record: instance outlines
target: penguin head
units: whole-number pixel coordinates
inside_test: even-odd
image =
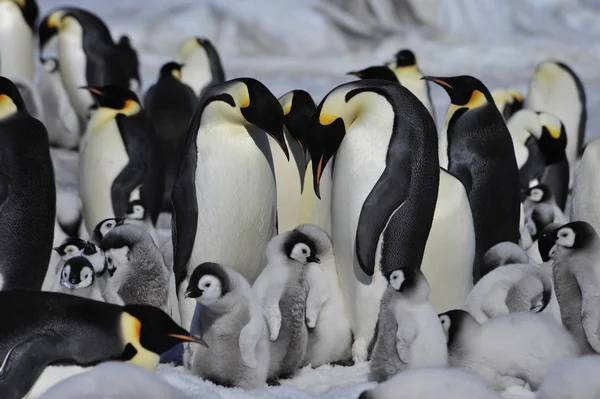
[[[526,200],[536,204],[543,203],[547,203],[553,199],[552,193],[547,185],[543,184],[538,184],[525,190],[525,198]]]
[[[556,230],[555,241],[556,246],[569,249],[585,249],[598,240],[598,235],[594,228],[589,223],[582,221],[575,221],[564,225]]]
[[[476,78],[466,75],[451,77],[441,77],[425,76],[420,79],[431,81],[439,85],[446,91],[450,98],[452,105],[474,109],[489,103],[493,103],[493,99],[490,93],[484,84]]]
[[[541,258],[543,262],[547,262],[551,259],[550,253],[555,244],[556,238],[555,240],[557,230],[562,226],[557,223],[551,223],[544,228],[540,233],[537,240],[538,248]]]
[[[464,335],[481,327],[474,317],[466,311],[458,309],[455,309],[438,315],[441,324],[445,334],[448,347],[459,346],[463,338]],[[470,337],[464,337],[468,342]]]
[[[96,242],[100,242],[105,235],[110,231],[116,227],[123,225],[126,219],[124,218],[108,218],[103,220],[97,224],[93,231],[93,237]]]
[[[390,287],[395,291],[401,294],[405,297],[419,301],[423,301],[429,299],[429,286],[424,276],[420,270],[416,268],[403,268],[392,271],[387,278]]]
[[[545,112],[536,112],[538,118],[540,129],[539,135],[535,135],[538,139],[538,145],[542,153],[546,158],[546,164],[555,164],[566,158],[565,151],[567,143],[567,137],[565,127],[561,120],[552,114]]]
[[[160,70],[159,76],[160,78],[169,77],[173,77],[179,80],[181,79],[181,69],[182,69],[184,65],[176,62],[168,62],[163,65]]]
[[[319,226],[311,223],[307,223],[299,226],[294,229],[294,231],[298,231],[306,235],[311,238],[314,243],[316,251],[315,255],[319,256],[319,259],[322,261],[324,257],[333,256],[333,247],[332,240],[329,234],[323,229]],[[335,267],[335,262],[325,262],[325,265],[329,265]]]
[[[394,59],[391,63],[393,69],[399,68],[414,67],[417,65],[416,56],[411,50],[407,49],[403,49],[396,53]]]
[[[131,265],[131,252],[133,248],[139,248],[147,257],[152,256],[153,250],[157,250],[153,240],[149,233],[141,226],[134,224],[126,224],[117,226],[105,234],[100,244],[100,248],[104,251],[109,272],[114,286],[120,287],[124,282],[132,270]],[[152,262],[161,262],[163,258],[152,260]]]
[[[395,74],[391,69],[386,66],[372,66],[358,71],[348,72],[347,75],[353,75],[361,79],[378,79],[387,80],[393,82],[398,82],[398,79]]]
[[[46,45],[63,27],[63,20],[66,16],[66,11],[63,9],[56,9],[49,13],[40,23],[38,32],[39,36],[39,51],[41,55]]]
[[[39,9],[36,0],[8,0],[8,2],[13,3],[19,8],[24,19],[32,31],[35,32],[35,24],[37,19],[39,15]]]
[[[499,110],[503,115],[506,121],[514,114],[518,111],[522,109],[524,101],[523,96],[519,91],[513,88],[499,88],[501,89],[496,89],[491,92],[492,97],[495,103]]]
[[[59,60],[56,58],[48,57],[50,58],[40,58],[40,62],[41,62],[45,71],[49,73],[53,73],[59,70]]]
[[[0,76],[0,120],[4,119],[18,112],[27,112],[24,102],[18,88],[12,81],[7,78]]]
[[[62,267],[60,284],[65,287],[71,289],[80,289],[92,286],[95,280],[95,274],[94,269],[89,260],[81,256],[75,256],[75,257],[68,259]]]
[[[316,109],[316,105],[309,93],[303,90],[293,90],[280,97],[279,101],[283,110],[284,118],[284,123],[290,135],[295,139],[304,155],[305,168],[307,163],[308,149],[307,133],[310,128],[310,122]]]
[[[89,260],[92,265],[94,270],[97,275],[101,275],[107,270],[108,266],[105,255],[104,251],[95,244],[91,242],[86,242],[83,248],[79,253],[79,255],[84,257]]]
[[[554,209],[550,206],[542,205],[544,206],[538,206],[534,208],[531,214],[530,220],[526,222],[530,234],[533,241],[539,239],[539,236],[545,227],[552,223],[555,217]]]
[[[60,246],[53,248],[60,256],[62,260],[66,260],[73,257],[83,249],[86,243],[86,241],[76,237],[67,237]]]
[[[208,347],[206,343],[199,337],[193,335],[173,321],[165,312],[155,307],[147,305],[124,305],[121,320],[121,333],[124,343],[135,348],[140,346],[144,349],[153,353],[159,355],[169,350],[176,345],[185,342],[192,342]]]
[[[137,95],[129,89],[118,85],[109,85],[101,87],[82,87],[80,88],[89,91],[93,98],[96,108],[88,124],[88,129],[97,129],[110,120],[114,119],[119,113],[128,116],[135,115],[141,111],[141,107]]]
[[[192,298],[204,306],[210,306],[214,304],[227,294],[231,289],[231,281],[225,269],[219,264],[211,262],[205,262],[196,267],[192,273],[185,294],[185,298]]]
[[[320,259],[316,256],[316,247],[312,238],[297,230],[294,230],[285,234],[285,238],[283,242],[283,250],[288,259],[294,260],[303,265],[309,263],[320,263]]]
[[[144,220],[146,216],[145,206],[141,200],[135,200],[130,202],[129,201],[125,216],[129,219],[140,220]]]
[[[206,38],[200,37],[189,37],[181,43],[178,51],[177,58],[179,60],[185,60],[189,58],[193,53],[199,50],[204,51],[207,55],[207,63],[210,62],[208,55],[211,50],[216,53],[214,46],[210,40]]]

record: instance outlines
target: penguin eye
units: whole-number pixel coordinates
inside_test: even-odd
[[[306,248],[305,250],[304,248],[302,251],[303,254],[306,254],[307,252]]]
[[[112,223],[108,223],[106,226],[106,227],[111,228],[113,227],[113,224]]]

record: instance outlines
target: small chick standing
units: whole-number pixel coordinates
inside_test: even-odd
[[[395,270],[388,278],[389,284],[382,298],[379,319],[378,332],[371,357],[371,372],[374,379],[378,382],[383,382],[398,373],[407,369],[412,368],[431,366],[446,366],[448,362],[448,353],[445,341],[444,332],[433,307],[429,300],[429,286],[421,271],[415,268]]]
[[[202,378],[227,387],[238,387],[246,389],[255,389],[264,386],[267,378],[269,359],[269,349],[266,324],[259,305],[246,279],[232,268],[209,262],[198,265],[191,275],[185,297],[195,299],[197,303],[192,324],[192,333],[201,335],[208,346],[207,348],[197,346],[190,358],[189,369]]]
[[[307,300],[309,293],[309,289],[307,277],[307,263],[312,262],[320,263],[320,259],[316,255],[316,247],[313,239],[298,231],[292,231],[279,234],[270,241],[266,250],[268,263],[256,280],[252,288],[259,301],[269,329],[270,347],[270,359],[269,380],[272,381],[292,375],[302,363],[306,355],[308,342],[308,331],[305,319],[312,310],[307,309]]]

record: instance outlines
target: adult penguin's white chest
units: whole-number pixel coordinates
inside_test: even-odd
[[[199,49],[194,52],[186,59],[181,61],[184,65],[181,70],[182,81],[190,86],[194,90],[197,95],[212,81],[212,73],[210,67],[210,61],[205,50]]]
[[[112,118],[96,129],[90,127],[82,140],[80,154],[80,191],[83,207],[83,214],[86,227],[90,232],[101,220],[114,216],[111,195],[111,188],[114,180],[130,161],[122,137],[115,119]]]
[[[195,186],[198,210],[197,232],[188,266],[189,275],[198,264],[208,261],[230,265],[252,283],[266,264],[265,251],[266,246],[275,233],[276,204],[277,200],[274,174],[271,167],[272,158],[267,137],[264,132],[257,131],[251,136],[244,127],[231,124],[226,124],[214,127],[200,128],[197,137],[197,161],[195,173]]]
[[[73,19],[68,17],[64,29],[59,33],[58,46],[58,51],[60,66],[60,71],[63,83],[73,106],[79,117],[84,120],[88,119],[90,107],[93,103],[91,95],[88,91],[79,88],[88,85],[86,74],[87,62],[87,57],[83,48],[83,30],[80,24]]]
[[[22,14],[16,2],[8,1],[0,1],[0,56],[1,60],[0,69],[0,75],[10,78],[14,76],[24,77],[33,82],[34,72],[34,48],[33,35],[31,30],[24,19]]]

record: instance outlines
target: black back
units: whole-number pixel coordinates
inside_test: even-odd
[[[581,81],[577,75],[570,67],[565,64],[561,62],[557,62],[557,65],[566,71],[573,79],[575,83],[578,92],[580,104],[581,104],[582,108],[580,115],[580,119],[578,127],[578,141],[577,145],[579,156],[581,156],[584,149],[584,145],[585,131],[587,120],[587,112],[586,97],[584,87]]]
[[[198,100],[192,88],[170,74],[159,76],[158,81],[147,92],[144,101],[144,107],[154,127],[155,139],[162,155],[158,158],[164,163],[164,187],[161,207],[162,211],[171,211],[171,203],[170,198],[173,185],[176,178],[179,164],[183,155],[188,127],[198,104]]]
[[[138,55],[136,51],[131,44],[131,39],[126,35],[122,35],[117,43],[117,48],[121,62],[126,73],[129,77],[137,81],[139,89],[142,85],[142,84],[139,72],[139,62]]]
[[[48,265],[52,249],[56,208],[56,192],[53,167],[49,149],[48,134],[43,124],[23,110],[0,121],[0,273],[5,281],[2,289],[23,288],[37,290],[41,289]]]
[[[215,47],[209,39],[203,38],[197,38],[198,43],[205,49],[207,55],[210,62],[210,67],[212,79],[206,87],[199,94],[201,98],[204,93],[209,87],[213,85],[218,84],[225,82],[225,75],[223,67],[218,53]]]

